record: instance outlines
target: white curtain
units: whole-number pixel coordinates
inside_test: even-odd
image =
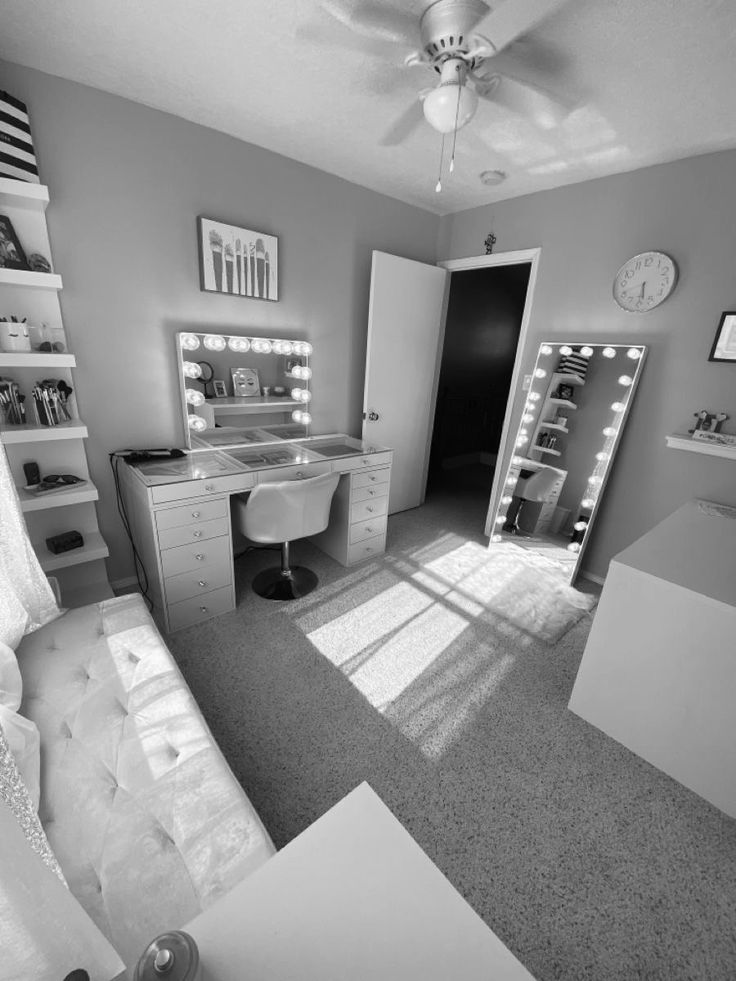
[[[23,634],[35,629],[57,616],[60,612],[47,579],[41,568],[28,536],[18,497],[13,480],[4,446],[0,442],[0,640],[15,648]]]

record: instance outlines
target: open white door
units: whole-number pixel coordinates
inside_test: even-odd
[[[400,511],[418,506],[423,503],[436,396],[440,345],[443,339],[446,289],[450,274],[443,268],[375,251],[373,255],[368,327],[362,434],[364,440],[392,448],[394,452],[388,513]]]

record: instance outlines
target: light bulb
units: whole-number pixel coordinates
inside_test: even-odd
[[[538,401],[541,397],[540,393],[534,392],[530,392],[528,396],[528,400],[532,402],[534,402]]]
[[[515,447],[520,448],[526,445],[529,441],[528,437],[519,437],[516,441]]]
[[[204,337],[204,347],[209,350],[218,352],[224,350],[227,345],[225,338],[219,335],[208,335]]]
[[[310,413],[305,411],[302,414],[301,420],[303,425],[308,426],[312,421],[312,417]]]
[[[525,428],[521,428],[519,431],[519,435],[522,436],[528,435],[528,430]]]
[[[270,340],[259,338],[251,340],[251,350],[256,353],[261,354],[269,354],[272,350],[272,345]]]
[[[311,392],[307,389],[302,389],[299,397],[302,402],[306,403],[310,402],[312,397]]]
[[[588,528],[587,522],[583,521],[577,521],[573,526],[574,530],[580,532],[578,531],[583,531]]]
[[[596,459],[601,462],[607,461],[609,458],[608,454],[604,452],[600,452],[596,454]]]
[[[526,412],[522,418],[522,422],[529,424],[533,422],[534,420],[534,413],[530,413]]]
[[[191,351],[196,350],[200,347],[200,342],[198,337],[192,333],[182,333],[180,336],[180,345],[182,349]]]
[[[298,401],[301,399],[302,389],[298,387],[294,387],[296,388],[291,389],[291,398],[296,401]]]
[[[553,350],[551,346],[547,344],[543,344],[540,348],[540,354],[547,356],[547,355],[551,355]]]
[[[516,455],[518,456],[514,456],[512,461],[514,465],[519,465],[523,463],[524,462],[524,458],[520,456]]]
[[[620,402],[615,402],[611,404],[611,409],[615,412],[622,412],[626,409],[624,403]]]
[[[196,379],[201,377],[202,369],[198,363],[185,361],[182,366],[182,371],[185,377],[192,379]]]
[[[602,355],[607,358],[611,359],[616,356],[616,350],[612,347],[605,347],[602,351]]]
[[[303,341],[293,342],[293,354],[300,356],[307,356],[311,355],[313,349],[311,344]]]
[[[592,509],[595,505],[595,500],[591,498],[584,498],[581,502],[581,507],[587,509]]]
[[[614,437],[618,431],[613,427],[605,427],[602,432],[604,436],[609,437]]]
[[[248,352],[250,348],[250,342],[248,338],[234,337],[230,337],[228,340],[228,346],[233,352],[240,353]]]
[[[297,378],[303,380],[309,380],[312,376],[312,370],[308,367],[300,365],[295,365],[292,371],[292,375]]]
[[[594,486],[599,486],[602,482],[602,477],[597,474],[592,474],[588,479],[588,484]]]
[[[546,369],[538,368],[533,372],[535,377],[540,379],[546,377],[547,373]]]
[[[564,345],[560,347],[560,354],[564,356],[568,356],[572,354],[572,349],[569,345]]]
[[[503,540],[501,535],[496,534],[491,537],[491,541],[495,543],[501,542]]]
[[[303,412],[300,410],[294,410],[291,415],[292,420],[296,423],[301,423],[303,420]]]
[[[272,345],[272,349],[274,353],[282,355],[291,355],[293,351],[293,343],[286,340],[275,340]]]
[[[627,352],[627,357],[633,360],[637,360],[641,358],[642,353],[640,349],[631,347]]]
[[[513,487],[516,485],[517,481],[517,477],[512,476],[506,479],[506,486]]]
[[[567,545],[567,550],[577,554],[580,550],[581,546],[579,542],[572,542]]]
[[[191,430],[197,432],[205,430],[207,427],[206,421],[200,416],[190,414],[188,417],[188,425]]]
[[[512,496],[508,495],[506,495],[501,498],[501,504],[505,505],[509,505],[512,501],[513,500]]]
[[[506,520],[506,516],[502,514],[500,514],[496,517],[495,522],[495,524],[500,526],[504,524]]]
[[[436,130],[441,133],[446,134],[460,129],[467,124],[476,112],[478,104],[478,96],[474,90],[460,84],[456,80],[446,83],[442,82],[426,96],[423,102],[423,112],[428,123]]]
[[[580,350],[580,354],[584,357],[589,358],[593,355],[594,351],[590,346],[583,346]]]
[[[633,382],[633,378],[627,375],[623,375],[618,378],[618,383],[623,386],[630,386]]]
[[[205,400],[204,393],[191,389],[186,389],[186,402],[194,406],[198,406],[203,404]]]

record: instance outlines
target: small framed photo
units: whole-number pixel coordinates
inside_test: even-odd
[[[253,368],[233,368],[232,373],[233,395],[241,397],[261,396],[261,391],[258,370]]]
[[[222,398],[227,397],[227,390],[225,381],[220,379],[214,379],[212,383],[214,393],[214,397],[218,398]]]
[[[723,312],[720,319],[711,351],[708,360],[714,362],[736,362],[736,312]]]
[[[278,239],[274,236],[227,224],[200,216],[198,220],[200,290],[274,301],[278,301]]]
[[[24,252],[17,237],[11,221],[8,217],[0,215],[0,267],[19,270],[28,270],[29,266]]]

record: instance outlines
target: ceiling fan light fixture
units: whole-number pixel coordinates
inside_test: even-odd
[[[427,95],[423,102],[424,115],[428,123],[437,131],[444,134],[459,130],[471,120],[477,109],[478,103],[478,97],[475,92],[465,86],[454,83],[452,84],[442,84]]]
[[[495,186],[500,184],[507,179],[507,173],[501,170],[492,169],[483,171],[479,176],[481,183],[487,186]]]

